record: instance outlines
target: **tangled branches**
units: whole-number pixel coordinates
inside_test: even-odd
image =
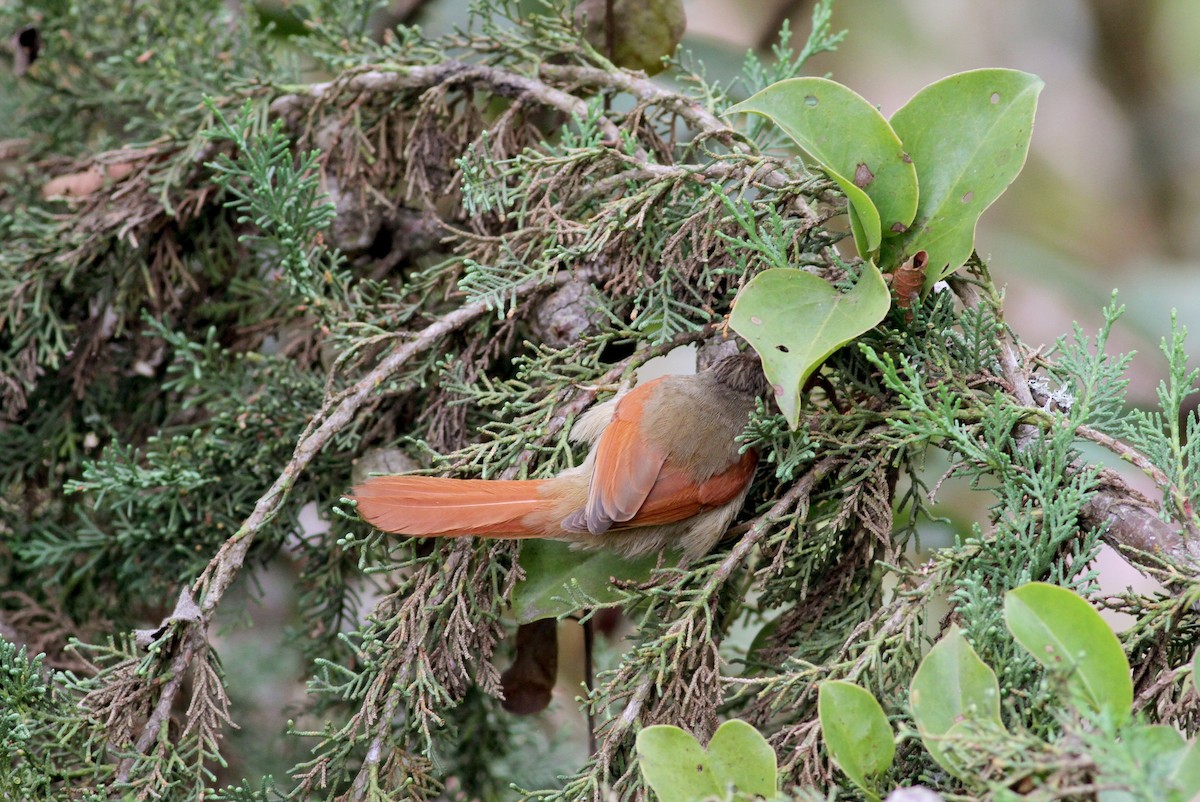
[[[14,565],[0,618],[29,642],[61,641],[73,620],[81,640],[42,706],[30,737],[73,747],[42,785],[57,792],[106,787],[142,797],[201,798],[231,756],[221,740],[240,710],[221,673],[214,631],[237,583],[282,563],[293,567],[310,695],[292,734],[313,750],[290,771],[294,794],[335,799],[439,798],[449,780],[479,796],[508,787],[499,767],[531,728],[496,714],[505,609],[525,572],[517,546],[459,541],[439,547],[374,534],[338,503],[358,458],[401,451],[420,468],[466,476],[551,476],[580,457],[566,436],[574,419],[654,356],[694,345],[703,359],[729,346],[722,322],[739,287],[764,266],[802,267],[843,283],[861,268],[836,250],[843,204],[830,181],[777,151],[771,129],[723,120],[727,91],[691,74],[686,92],[605,65],[559,13],[503,20],[506,6],[487,5],[476,29],[431,42],[409,29],[383,45],[347,37],[342,16],[314,24],[311,45],[335,79],[301,86],[279,72],[235,82],[218,99],[178,101],[197,126],[187,137],[162,131],[153,146],[52,162],[61,179],[102,170],[103,178],[52,215],[35,195],[2,197],[12,248],[2,257],[10,300],[1,314],[5,452],[24,455],[4,472],[4,513]],[[649,579],[616,583],[635,634],[603,655],[610,663],[585,703],[600,721],[598,749],[531,794],[548,800],[644,796],[631,738],[646,723],[676,723],[704,736],[722,717],[743,716],[771,735],[789,784],[836,783],[817,735],[815,681],[843,677],[866,685],[903,721],[907,685],[936,622],[932,602],[939,599],[1011,688],[1036,687],[1038,671],[996,628],[1002,591],[1032,577],[1090,590],[1089,562],[1104,537],[1170,589],[1161,599],[1132,594],[1105,602],[1137,618],[1126,645],[1141,662],[1138,703],[1159,720],[1194,730],[1197,713],[1179,667],[1195,637],[1195,466],[1181,437],[1145,418],[1119,427],[1121,363],[1092,341],[1035,363],[1006,328],[985,266],[978,264],[947,293],[936,293],[830,358],[795,433],[763,405],[742,437],[764,457],[740,529],[704,561],[676,567],[667,554]],[[990,518],[915,566],[911,539],[933,516],[924,463],[931,452],[993,496]],[[1154,503],[1078,456],[1081,437],[1141,459],[1164,492]],[[1012,694],[1005,713],[1030,732],[1058,727],[1032,694]],[[1035,401],[1036,375],[1049,375],[1087,401],[1065,411]],[[799,60],[748,62],[741,92],[796,73]],[[930,768],[914,748],[896,766],[898,782]],[[306,504],[329,515],[330,532],[300,527]],[[1078,753],[1058,759],[1063,789],[1079,778]],[[25,599],[52,614],[9,616]],[[805,52],[834,41],[818,24]],[[1181,391],[1169,391],[1163,415],[1176,414]]]

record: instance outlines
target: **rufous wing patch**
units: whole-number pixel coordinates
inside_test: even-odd
[[[757,452],[748,449],[735,464],[725,471],[710,478],[698,486],[697,500],[706,507],[718,507],[730,502],[744,491],[747,485],[752,481],[757,462]]]
[[[667,455],[649,443],[642,430],[644,408],[654,389],[663,379],[657,379],[636,388],[620,400],[612,420],[595,446],[596,454],[584,517],[590,534],[601,534],[616,524],[628,522],[638,513],[655,485]]]
[[[757,460],[756,454],[748,451],[740,460],[729,468],[699,484],[684,471],[673,470],[669,464],[663,468],[657,481],[636,515],[625,526],[648,526],[677,522],[729,503],[738,497],[752,480]]]

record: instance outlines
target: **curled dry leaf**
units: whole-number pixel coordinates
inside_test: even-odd
[[[25,75],[28,70],[38,57],[42,46],[42,40],[38,29],[33,25],[22,28],[10,39],[10,49],[13,54],[13,71],[19,77]]]
[[[662,58],[672,55],[682,38],[686,27],[686,17],[682,0],[612,0],[613,19],[611,26],[605,23],[609,0],[581,0],[575,11],[576,23],[590,44],[617,66],[653,75],[663,70]]]
[[[42,188],[42,197],[46,199],[77,198],[88,196],[103,187],[106,182],[116,182],[122,180],[133,172],[134,162],[124,162],[107,165],[96,164],[83,171],[58,176],[46,182]]]
[[[528,715],[542,711],[548,706],[557,675],[557,620],[552,617],[519,625],[516,635],[516,653],[512,665],[501,674],[501,684],[504,692],[503,709],[517,715]]]
[[[893,272],[892,285],[897,307],[903,309],[911,309],[914,302],[919,297],[924,286],[928,261],[928,255],[926,251],[920,250]]]

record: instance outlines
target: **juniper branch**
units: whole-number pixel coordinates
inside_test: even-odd
[[[297,444],[293,456],[271,487],[259,499],[250,515],[235,534],[226,541],[193,585],[192,592],[198,598],[201,615],[197,621],[181,623],[181,646],[171,663],[171,680],[164,686],[154,711],[137,742],[137,748],[143,752],[157,740],[182,685],[182,677],[205,640],[204,633],[227,589],[240,572],[246,555],[257,533],[274,518],[297,479],[326,443],[352,421],[357,412],[369,401],[378,386],[401,370],[408,361],[454,331],[460,329],[490,310],[483,300],[462,306],[436,320],[398,348],[338,399],[332,410],[322,408],[313,419],[324,419],[320,426],[306,433]],[[520,296],[564,283],[568,276],[561,274],[548,281],[530,280],[518,288]],[[122,765],[123,776],[127,778],[132,762]]]
[[[1136,552],[1166,555],[1174,562],[1200,572],[1200,536],[1185,537],[1182,531],[1191,529],[1190,522],[1182,522],[1183,528],[1175,527],[1160,517],[1160,511],[1114,472],[1108,471],[1104,473],[1101,487],[1079,511],[1081,522],[1085,527],[1105,527],[1105,539],[1137,564],[1141,563]],[[1001,372],[1015,400],[1022,406],[1036,407],[1029,383],[1029,372],[1018,355],[1018,346],[1007,338],[999,343]],[[975,283],[955,278],[950,284],[965,306],[972,308],[987,304]],[[1027,423],[1018,428],[1017,445],[1020,449],[1031,441],[1036,429]],[[1078,434],[1103,445],[1121,456],[1129,447],[1113,448],[1117,441],[1104,442],[1087,431]],[[1151,474],[1158,482],[1166,482],[1166,476],[1159,470]],[[1083,469],[1083,464],[1077,461],[1071,468],[1076,471]]]
[[[681,94],[673,92],[638,74],[620,70],[608,71],[592,67],[542,64],[539,70],[541,74],[557,79],[590,86],[608,88],[628,93],[643,103],[651,103],[674,112],[689,123],[705,138],[714,138],[749,160],[749,169],[745,163],[739,164],[729,171],[730,176],[739,172],[745,175],[748,168],[752,174],[760,164],[764,168],[761,180],[771,188],[779,188],[795,181],[795,176],[786,168],[761,157],[752,156],[752,150],[739,142],[740,135],[703,105]],[[797,198],[795,204],[798,213],[812,224],[821,219],[803,199]]]
[[[414,356],[423,352],[450,333],[463,327],[490,310],[489,304],[481,300],[463,306],[439,318],[397,349],[342,396],[333,411],[321,410],[314,416],[324,422],[298,442],[292,460],[286,465],[273,485],[259,500],[251,514],[236,533],[229,538],[193,586],[205,618],[211,617],[229,585],[236,576],[256,533],[273,518],[298,477],[329,440],[351,422],[358,411],[370,398],[377,387],[400,370]],[[569,279],[564,273],[547,280],[533,279],[518,286],[516,293],[519,297],[565,283]]]
[[[186,679],[189,666],[198,653],[208,648],[206,634],[206,627],[196,623],[184,627],[181,634],[182,644],[171,663],[168,680],[163,686],[162,691],[135,744],[137,751],[144,754],[157,742],[162,730],[169,722],[174,703]],[[135,763],[135,758],[131,756],[122,760],[115,779],[120,783],[127,783]]]
[[[470,64],[457,60],[448,60],[429,66],[381,65],[369,70],[350,73],[333,81],[298,87],[284,87],[289,93],[276,98],[270,105],[271,115],[287,118],[317,104],[327,103],[343,93],[364,94],[418,90],[441,86],[468,85],[488,89],[499,95],[519,99],[531,98],[546,106],[580,118],[589,116],[586,101],[535,78],[498,67]],[[738,153],[739,161],[725,166],[718,161],[700,171],[652,163],[641,150],[631,159],[640,165],[640,169],[658,178],[695,175],[724,179],[739,176],[757,179],[776,189],[795,183],[799,177],[776,161],[753,155],[751,149],[739,143],[739,134],[699,103],[636,74],[621,70],[609,71],[591,67],[541,64],[539,70],[543,76],[565,82],[626,92],[644,103],[652,103],[676,113],[694,127],[704,138],[715,138]],[[799,214],[810,223],[816,224],[821,218],[802,197],[796,196],[792,202]],[[606,139],[615,144],[621,141],[619,129],[603,114],[597,122]]]

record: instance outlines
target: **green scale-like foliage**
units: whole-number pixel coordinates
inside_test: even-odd
[[[99,3],[0,9],[8,31],[37,20],[47,47],[26,76],[0,75],[0,137],[30,140],[0,192],[0,454],[0,634],[29,648],[0,643],[0,797],[226,799],[646,798],[633,740],[642,725],[675,723],[706,739],[723,718],[743,717],[771,739],[785,792],[800,800],[848,793],[816,733],[817,680],[848,679],[874,692],[894,725],[911,734],[909,682],[943,621],[956,623],[999,679],[1010,740],[975,783],[944,775],[914,737],[901,738],[887,781],[1002,800],[1006,771],[1068,788],[1105,756],[1129,757],[1115,740],[1067,741],[1056,690],[1002,627],[1003,593],[1033,579],[1094,592],[1090,563],[1103,536],[1120,546],[1125,529],[1085,511],[1122,487],[1082,457],[1080,440],[1091,439],[1148,472],[1163,491],[1157,515],[1192,530],[1200,471],[1182,330],[1164,346],[1170,369],[1154,412],[1125,408],[1124,358],[1104,355],[1117,307],[1096,339],[1076,332],[1028,367],[1006,324],[988,269],[979,262],[829,358],[806,390],[796,430],[765,401],[740,439],[762,456],[741,522],[750,529],[687,567],[671,556],[608,589],[631,625],[626,640],[597,639],[595,689],[578,691],[597,725],[595,754],[566,727],[544,728],[500,710],[498,665],[509,659],[507,611],[523,574],[519,543],[419,542],[371,531],[339,497],[381,463],[464,477],[549,477],[583,459],[569,427],[592,402],[609,398],[648,358],[694,344],[706,355],[730,335],[722,325],[739,288],[766,268],[806,269],[844,293],[865,270],[842,249],[844,200],[826,175],[803,166],[778,130],[760,117],[721,121],[733,102],[804,71],[807,58],[837,45],[828,2],[816,4],[811,35],[797,55],[784,35],[768,61],[748,55],[741,76],[724,84],[680,52],[674,89],[616,69],[579,36],[561,3],[477,2],[464,27],[435,38],[412,26],[371,32],[375,2],[288,4],[282,17],[220,3]],[[1197,583],[1178,551],[1129,555],[1169,589],[1104,600],[1135,618],[1124,640],[1147,719],[1195,731],[1199,717],[1182,668],[1197,646]],[[988,494],[984,520],[956,522],[954,543],[916,553],[953,484]],[[124,163],[85,197],[43,197],[47,181]],[[552,602],[583,616],[595,600],[577,583]],[[265,703],[251,701],[258,674],[283,689]],[[283,589],[284,620],[255,604]],[[265,635],[237,645],[249,623]],[[277,654],[265,632],[287,632]]]

